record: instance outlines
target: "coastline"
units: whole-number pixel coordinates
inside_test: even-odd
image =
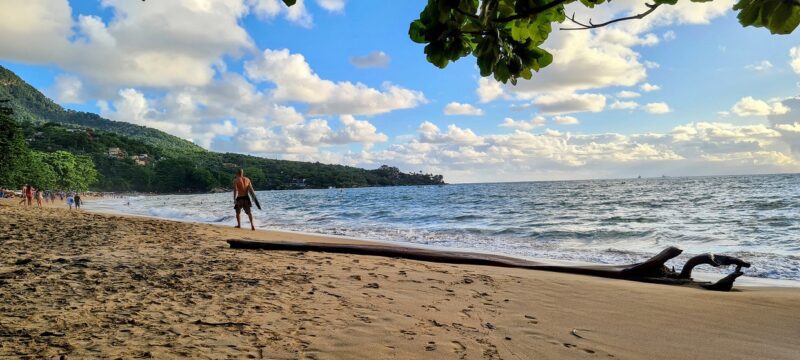
[[[307,231],[300,231],[276,228],[257,228],[255,232],[267,232],[262,236],[258,236],[252,240],[268,241],[272,240],[293,241],[297,239],[302,242],[309,241],[324,243],[351,244],[372,244],[424,249],[439,251],[453,251],[504,256],[552,265],[575,266],[598,265],[609,265],[605,263],[526,256],[489,250],[447,246],[440,246],[402,241],[379,239],[368,239],[360,237]],[[757,277],[743,275],[736,280],[735,287],[777,287],[800,288],[800,279],[794,280]],[[129,216],[204,225],[219,226],[225,228],[229,226],[218,223],[206,222],[192,219],[161,217],[154,215],[140,214],[118,211],[106,206],[94,209],[91,203],[85,210],[103,214],[123,216]],[[701,281],[715,282],[726,275],[720,272],[705,272],[702,268],[693,272],[695,278]],[[103,201],[102,197],[90,200],[95,200]],[[243,213],[243,222],[247,221]],[[300,237],[291,237],[295,235]]]
[[[152,356],[299,358],[466,358],[793,358],[800,350],[794,335],[800,332],[800,289],[737,286],[737,292],[721,293],[676,287],[517,269],[427,263],[400,259],[335,254],[230,250],[225,239],[349,242],[353,240],[328,236],[274,231],[249,231],[220,226],[51,208],[26,209],[0,201],[0,242],[6,250],[0,262],[0,335],[4,335],[0,355],[50,356],[64,354],[75,357]]]

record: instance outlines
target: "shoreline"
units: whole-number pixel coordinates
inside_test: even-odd
[[[265,232],[265,236],[270,235],[281,234],[279,238],[285,238],[292,235],[296,235],[305,239],[312,239],[318,242],[330,242],[335,239],[334,243],[371,244],[376,244],[401,247],[425,249],[437,251],[454,251],[480,254],[497,255],[555,265],[578,265],[608,265],[604,263],[534,257],[471,248],[449,247],[390,240],[368,239],[351,236],[321,233],[306,231],[299,231],[276,228],[256,228],[256,232]],[[744,275],[736,280],[735,287],[763,287],[800,288],[800,280],[779,279],[755,277]],[[83,210],[103,214],[122,216],[130,216],[200,225],[217,226],[224,228],[234,227],[217,223],[205,222],[187,219],[181,219],[162,217],[151,215],[127,213],[123,211],[115,211],[108,208],[92,209],[91,205]],[[704,272],[702,268],[693,272],[695,278],[701,281],[715,282],[725,276],[719,273]],[[243,222],[247,222],[243,214]],[[101,198],[93,200],[104,200]]]
[[[311,358],[411,358],[474,359],[524,358],[577,359],[759,358],[792,359],[800,350],[795,336],[800,330],[800,289],[737,287],[738,291],[725,293],[671,286],[520,269],[432,263],[392,258],[308,252],[243,250],[230,249],[224,240],[231,238],[302,241],[324,237],[289,233],[241,230],[225,227],[55,208],[27,209],[0,202],[0,246],[7,250],[0,257],[0,355],[46,357],[65,355],[72,357],[246,357],[280,359]]]

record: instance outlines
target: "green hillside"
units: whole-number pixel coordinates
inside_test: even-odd
[[[404,173],[393,167],[383,166],[379,169],[367,170],[348,166],[268,159],[240,154],[210,152],[187,141],[154,129],[105,119],[95,114],[64,109],[10,71],[0,65],[0,98],[9,100],[7,104],[14,112],[13,117],[22,131],[29,147],[33,150],[47,153],[64,150],[76,155],[86,155],[92,159],[99,173],[99,178],[93,189],[105,191],[178,192],[202,192],[229,188],[236,169],[244,168],[257,190],[305,188],[352,187],[443,184],[442,177],[438,175]]]
[[[9,103],[19,121],[37,124],[52,122],[69,125],[76,125],[109,132],[135,139],[171,152],[182,154],[203,153],[204,149],[190,142],[155,129],[123,122],[112,121],[101,117],[97,114],[67,110],[57,104],[20,78],[10,70],[0,66],[0,99],[10,99]]]

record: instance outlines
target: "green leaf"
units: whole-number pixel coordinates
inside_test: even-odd
[[[514,40],[519,42],[523,42],[529,38],[530,38],[530,34],[528,30],[527,26],[522,26],[518,24],[516,24],[512,26],[511,31],[511,36]]]
[[[425,25],[419,20],[415,20],[410,24],[409,33],[411,40],[417,43],[426,43],[425,34]]]

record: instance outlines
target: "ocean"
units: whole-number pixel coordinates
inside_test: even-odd
[[[277,191],[257,192],[264,210],[253,209],[258,228],[307,232],[448,248],[482,251],[525,257],[600,263],[630,263],[640,261],[671,245],[685,250],[675,263],[678,268],[690,255],[708,252],[736,256],[754,264],[744,272],[751,277],[800,280],[800,174],[778,175],[731,176],[471,184],[430,186]],[[187,221],[227,225],[235,225],[232,193],[218,194],[145,196],[87,202],[85,208]]]

